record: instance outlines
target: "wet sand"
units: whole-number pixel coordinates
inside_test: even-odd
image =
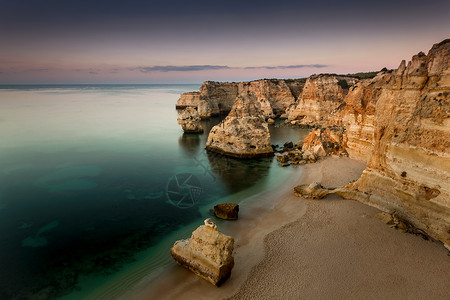
[[[390,228],[375,217],[379,210],[351,200],[345,200],[335,195],[330,195],[321,200],[307,200],[295,197],[292,190],[295,185],[319,180],[326,187],[341,186],[360,177],[365,165],[347,158],[330,158],[318,163],[304,166],[279,190],[255,196],[254,200],[241,207],[240,220],[219,226],[219,230],[235,238],[235,265],[230,278],[222,287],[217,288],[185,269],[175,264],[156,278],[144,280],[132,290],[128,291],[121,299],[191,299],[276,299],[373,298],[382,299],[403,298],[426,299],[447,299],[450,294],[450,256],[441,243],[422,239],[418,236],[403,233]],[[271,200],[277,199],[274,206],[270,206]],[[257,203],[267,204],[262,206]]]

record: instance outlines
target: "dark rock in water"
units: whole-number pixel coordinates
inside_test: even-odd
[[[284,143],[284,148],[293,148],[294,146],[292,141],[287,141],[289,142]]]
[[[283,163],[284,163],[288,162],[289,159],[289,155],[283,155],[281,156],[277,156],[276,158],[278,162]]]
[[[206,219],[204,225],[198,227],[192,234],[190,239],[176,241],[174,245],[170,250],[172,257],[181,265],[187,268],[199,276],[213,284],[219,286],[229,278],[234,264],[233,252],[234,246],[234,239],[218,231],[215,223],[210,219]]]
[[[223,203],[214,206],[214,214],[219,218],[227,220],[236,220],[238,219],[239,205],[235,203]]]

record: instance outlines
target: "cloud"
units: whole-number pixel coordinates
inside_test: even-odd
[[[267,69],[271,70],[276,69],[287,69],[310,68],[323,68],[328,67],[328,65],[318,64],[302,64],[298,65],[274,66],[258,66],[236,67],[232,67],[224,65],[196,65],[178,66],[172,65],[160,66],[156,65],[156,66],[141,67],[135,68],[144,73],[155,72],[171,72],[175,71],[180,72],[199,71],[212,70],[217,70],[240,69]],[[113,70],[116,72],[119,70]]]
[[[194,65],[180,66],[168,65],[166,66],[157,66],[141,67],[139,68],[141,72],[146,73],[154,71],[166,72],[175,71],[183,72],[190,71],[198,71],[211,70],[215,70],[232,69],[228,66],[214,65]]]
[[[34,68],[25,70],[27,72],[47,72],[50,70],[47,68]]]
[[[300,65],[296,65],[276,66],[255,66],[243,67],[243,69],[267,69],[271,70],[276,69],[290,69],[309,68],[324,68],[329,66],[330,65],[316,64],[301,64]]]

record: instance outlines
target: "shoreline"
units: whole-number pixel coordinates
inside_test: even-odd
[[[118,299],[133,299],[137,300],[153,298],[162,299],[210,299],[227,298],[238,292],[246,281],[254,268],[265,260],[265,240],[268,235],[294,222],[307,213],[307,205],[304,199],[299,198],[294,195],[292,190],[296,185],[313,181],[321,181],[323,176],[323,165],[338,161],[346,166],[348,181],[358,178],[365,167],[364,163],[346,158],[329,158],[319,162],[298,167],[293,176],[288,181],[281,184],[280,190],[270,191],[262,195],[255,195],[253,199],[241,207],[238,221],[227,221],[219,223],[218,227],[220,231],[235,238],[235,266],[229,279],[219,288],[215,287],[186,269],[174,263],[172,267],[161,273],[159,277],[151,283],[149,279],[143,281],[133,289],[123,295]],[[262,208],[261,203],[267,206]],[[273,197],[277,199],[274,204]]]
[[[338,187],[357,179],[365,168],[365,164],[352,159],[331,157],[313,164],[298,167],[288,181],[282,183],[280,189],[258,193],[241,207],[239,220],[218,222],[218,227],[220,231],[235,238],[235,266],[230,277],[219,289],[175,263],[165,270],[146,278],[122,295],[119,299],[145,300],[150,299],[297,299],[301,296],[308,298],[379,298],[404,297],[444,299],[450,292],[450,288],[444,279],[450,277],[450,258],[442,243],[431,240],[427,241],[418,236],[403,233],[388,226],[374,216],[381,210],[356,201],[343,199],[336,195],[330,195],[321,200],[308,200],[296,197],[292,192],[293,186],[319,181],[326,187]]]
[[[355,299],[447,299],[450,292],[448,281],[450,277],[450,253],[440,241],[426,240],[419,236],[402,232],[389,227],[374,216],[381,210],[353,200],[346,200],[337,195],[328,195],[322,200],[306,200],[307,211],[294,222],[288,224],[268,234],[264,239],[265,255],[262,261],[252,269],[247,279],[236,294],[227,299]],[[344,181],[350,179],[351,175],[343,172],[344,165],[334,165],[329,159],[321,167],[322,176],[320,183],[329,188],[343,185]]]

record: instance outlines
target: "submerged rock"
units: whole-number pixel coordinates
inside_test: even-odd
[[[236,220],[238,219],[239,205],[235,203],[223,203],[214,206],[214,214],[219,218],[229,220]]]
[[[236,101],[229,115],[219,124],[213,127],[209,134],[206,145],[206,149],[230,156],[241,158],[248,158],[267,157],[273,155],[273,150],[270,143],[271,139],[269,129],[262,112],[260,103],[258,102],[254,93],[250,92],[245,92],[240,95]]]
[[[200,116],[196,108],[190,107],[186,107],[178,112],[178,120],[177,118],[178,123],[182,126],[183,131],[186,133],[202,133],[203,129],[200,122],[201,120]]]
[[[234,239],[218,231],[215,223],[210,219],[206,219],[204,225],[198,227],[192,234],[190,239],[176,241],[174,245],[170,250],[172,257],[181,265],[187,268],[200,277],[210,282],[214,285],[219,286],[229,278],[234,264],[233,250],[234,248]]]

